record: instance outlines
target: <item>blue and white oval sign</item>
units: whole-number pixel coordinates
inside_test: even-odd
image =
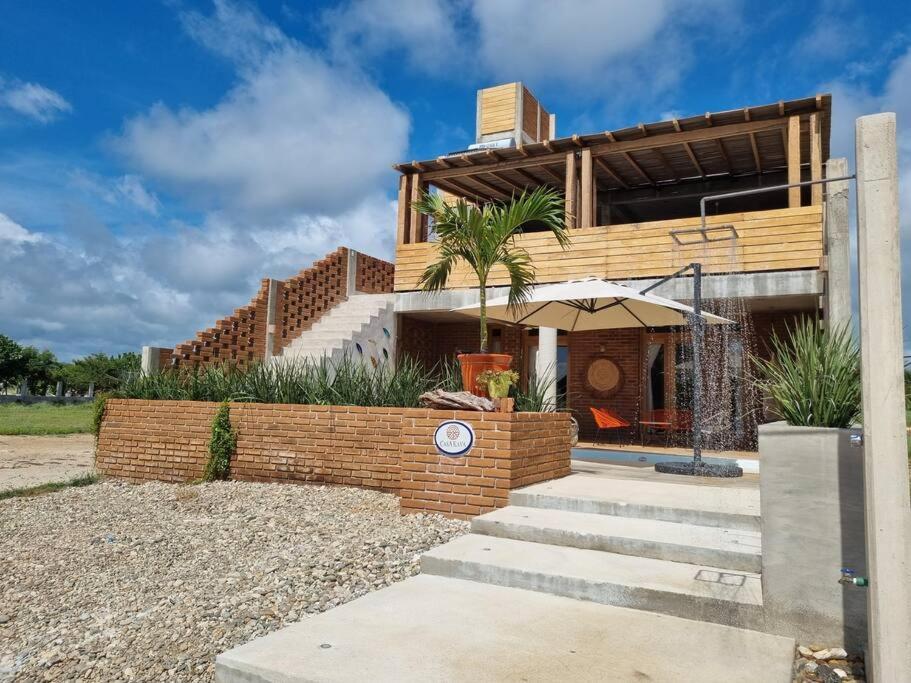
[[[467,454],[473,446],[475,438],[473,430],[469,424],[456,420],[448,420],[441,423],[437,428],[434,434],[434,443],[439,453],[451,457],[457,457]]]

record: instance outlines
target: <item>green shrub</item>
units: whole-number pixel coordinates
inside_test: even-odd
[[[97,394],[92,404],[92,432],[97,440],[99,436],[108,397],[108,394]]]
[[[788,328],[789,337],[783,340],[774,332],[771,339],[773,355],[771,361],[753,357],[760,374],[759,386],[775,400],[777,412],[791,425],[801,426],[849,428],[859,416],[861,405],[860,359],[858,347],[847,327],[831,329],[813,320],[806,319]]]
[[[236,448],[237,435],[230,422],[230,409],[229,404],[225,402],[220,405],[213,420],[210,440],[208,444],[209,457],[203,475],[203,480],[208,482],[227,479],[230,467],[230,462]]]

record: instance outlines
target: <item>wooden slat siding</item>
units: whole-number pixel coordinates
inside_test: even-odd
[[[787,160],[788,184],[793,184],[801,181],[800,119],[800,116],[793,116],[789,118],[788,127],[788,156]],[[801,188],[797,187],[793,187],[788,189],[789,207],[793,208],[801,206]]]
[[[576,180],[577,166],[575,152],[570,152],[565,155],[565,223],[567,228],[573,228],[577,227],[576,217],[577,213]]]
[[[424,216],[414,208],[415,204],[419,201],[424,190],[422,181],[421,174],[412,174],[411,179],[410,195],[411,199],[410,204],[409,232],[408,243],[414,244],[422,241],[422,230],[421,228]]]
[[[580,218],[579,227],[585,228],[594,226],[593,213],[594,208],[593,204],[594,180],[592,165],[592,157],[590,149],[583,149],[581,155],[580,204]]]
[[[538,121],[538,102],[528,89],[523,86],[522,99],[523,97],[522,122],[522,129],[532,140],[537,141],[538,137],[537,125]]]
[[[810,115],[810,158],[811,180],[822,180],[822,159],[820,126],[819,115],[814,113]],[[821,183],[816,185],[811,185],[811,204],[816,205],[821,205],[823,196],[823,186]]]
[[[397,211],[397,244],[405,244],[409,242],[410,204],[410,175],[402,175],[399,180],[398,200]]]
[[[583,278],[592,275],[616,280],[665,276],[692,261],[702,262],[707,273],[729,272],[733,268],[738,272],[752,272],[820,268],[823,254],[822,208],[816,205],[767,211],[737,213],[709,217],[708,226],[734,225],[740,236],[737,240],[678,246],[670,235],[671,230],[699,227],[699,218],[692,218],[634,224],[580,228],[572,231],[572,247],[564,252],[551,235],[544,233],[533,233],[519,236],[517,242],[529,251],[536,269],[538,282],[547,283]],[[399,245],[396,256],[395,291],[414,291],[423,269],[434,258],[435,244]],[[467,267],[460,265],[453,272],[449,281],[450,288],[477,287],[476,279]],[[504,271],[497,269],[491,275],[490,286],[509,284]]]
[[[515,118],[517,102],[517,83],[511,83],[486,89],[481,92],[481,112],[480,133],[483,135],[513,130],[515,125]]]

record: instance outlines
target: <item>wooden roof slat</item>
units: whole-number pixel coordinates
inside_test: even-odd
[[[487,201],[493,200],[494,198],[484,194],[457,181],[449,179],[443,180],[434,180],[433,184],[450,193],[470,200],[471,198]]]
[[[593,157],[593,163],[606,173],[625,189],[629,189],[629,184],[621,178],[619,174],[610,167],[605,160],[599,157]]]
[[[488,190],[492,195],[497,196],[503,199],[508,199],[510,195],[502,189],[479,177],[482,173],[490,175],[490,171],[483,171],[475,175],[471,175],[471,180]]]
[[[762,165],[757,143],[756,138],[754,133],[750,133],[749,136],[755,165],[757,173],[762,173]]]
[[[499,181],[508,185],[514,190],[517,190],[521,192],[527,189],[528,185],[521,185],[512,180],[505,176],[500,172],[491,171],[488,175],[492,176]],[[537,182],[540,184],[540,181]]]
[[[629,152],[623,152],[622,155],[627,161],[636,171],[637,173],[645,179],[648,184],[652,185],[656,184],[653,178],[647,174],[639,164],[633,158]]]

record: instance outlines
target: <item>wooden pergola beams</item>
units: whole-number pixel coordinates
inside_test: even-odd
[[[598,192],[657,188],[687,180],[713,178],[723,174],[744,175],[786,172],[789,183],[807,179],[821,180],[828,130],[828,99],[818,101],[816,111],[802,101],[799,110],[791,103],[774,111],[750,109],[733,111],[639,126],[619,131],[571,137],[495,149],[472,151],[396,166],[404,175],[399,184],[398,241],[403,244],[424,240],[426,219],[410,208],[424,190],[435,185],[446,192],[480,203],[507,200],[516,193],[546,184],[566,193],[566,220],[571,227],[588,227],[597,223]],[[801,206],[801,187],[787,191],[789,206]],[[822,201],[823,187],[813,185],[808,194],[815,205]],[[775,144],[779,135],[783,144]]]

